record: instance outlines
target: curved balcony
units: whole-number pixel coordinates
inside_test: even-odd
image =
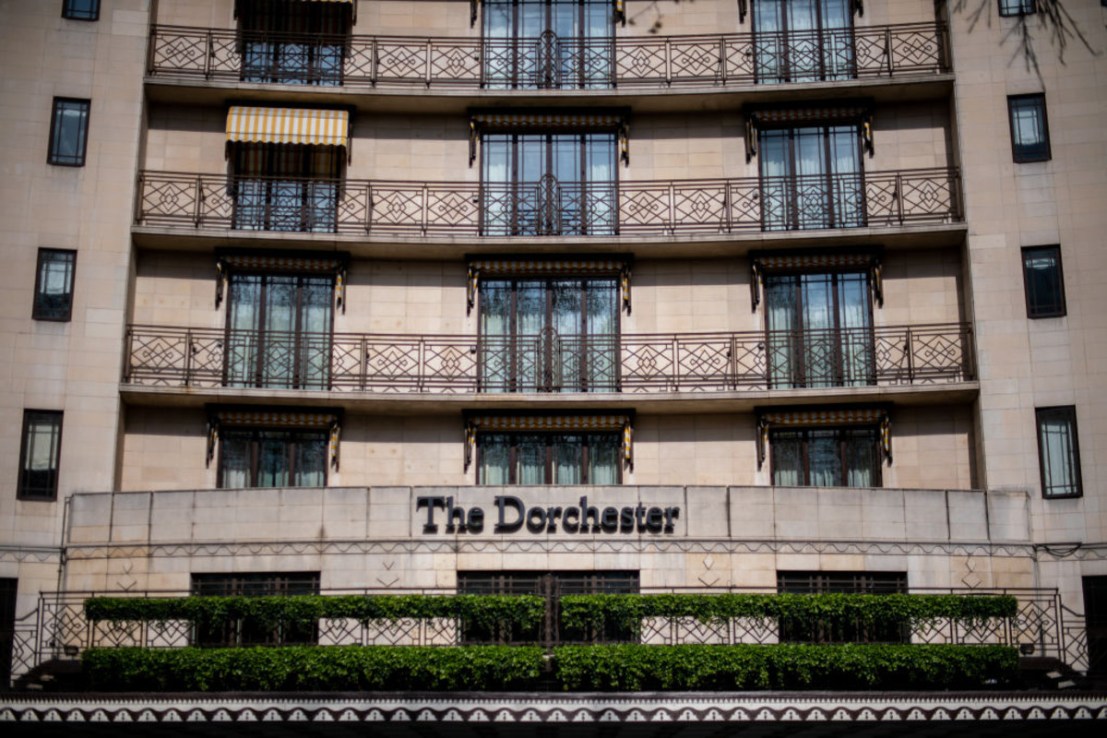
[[[912,226],[937,227],[963,221],[959,171],[950,167],[834,175],[655,181],[510,183],[418,182],[241,177],[225,175],[143,171],[139,174],[136,225],[230,236],[234,233],[345,234],[361,238],[438,237],[443,239],[564,238],[601,241],[630,237],[675,237],[820,230],[901,229]]]
[[[940,23],[916,23],[811,32],[596,38],[480,39],[247,33],[233,30],[155,25],[151,31],[146,75],[152,80],[193,80],[368,89],[405,89],[417,95],[426,90],[579,90],[713,88],[875,79],[941,74],[950,71],[947,27]],[[274,53],[282,48],[290,49],[288,54]]]
[[[504,337],[291,333],[133,325],[128,328],[124,384],[157,388],[322,391],[400,395],[500,395],[574,393],[635,395],[749,393],[784,390],[814,390],[820,393],[869,387],[911,387],[965,383],[975,379],[969,324],[943,324],[795,332],[627,334],[619,336],[540,336]]]

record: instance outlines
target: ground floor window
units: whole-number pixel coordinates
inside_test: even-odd
[[[827,571],[777,571],[777,589],[779,593],[802,594],[891,594],[908,593],[906,572]],[[779,623],[780,642],[889,642],[893,643],[908,642],[910,634],[908,623],[895,620],[839,622],[800,623],[783,617]]]
[[[526,485],[549,484],[567,485],[588,484],[617,484],[621,482],[620,463],[620,436],[616,433],[483,433],[478,436],[478,484],[489,485],[515,484]]]
[[[249,618],[231,618],[223,621],[197,624],[193,636],[194,644],[206,647],[309,644],[317,643],[317,622],[295,622],[265,623]],[[191,594],[198,596],[266,596],[317,595],[320,591],[320,574],[315,572],[260,573],[192,573]]]
[[[881,467],[878,446],[878,429],[874,427],[817,428],[773,431],[770,435],[773,484],[783,486],[827,486],[872,487],[881,485]]]
[[[517,572],[458,572],[458,592],[462,594],[535,595],[545,597],[547,612],[542,624],[532,632],[493,632],[473,624],[465,624],[462,639],[468,642],[537,642],[542,643],[612,641],[635,640],[635,635],[620,629],[617,625],[608,624],[602,632],[590,630],[586,632],[564,628],[560,621],[559,598],[564,595],[591,594],[635,594],[639,592],[639,572],[635,571]]]
[[[1107,674],[1107,576],[1085,576],[1083,580],[1084,607],[1086,623],[1088,647],[1088,675],[1101,677]]]
[[[271,411],[209,408],[208,463],[214,460],[218,445],[217,484],[218,488],[277,487],[326,487],[328,469],[338,468],[338,451],[342,413],[331,411],[314,412],[275,408]]]

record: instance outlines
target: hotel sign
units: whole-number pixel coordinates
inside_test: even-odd
[[[680,512],[680,507],[665,507],[641,505],[607,506],[590,505],[587,495],[580,497],[576,504],[557,506],[527,506],[518,496],[498,495],[493,500],[495,521],[492,525],[492,534],[512,534],[524,529],[531,534],[574,533],[633,533],[672,534]],[[444,533],[482,533],[485,529],[487,517],[484,507],[455,505],[453,496],[418,496],[416,500],[416,512],[426,510],[423,533],[430,534],[439,532],[440,524],[444,524]]]

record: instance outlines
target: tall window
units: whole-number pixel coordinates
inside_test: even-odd
[[[326,430],[280,430],[234,427],[222,429],[218,481],[219,488],[271,487],[324,487],[326,482],[328,437]]]
[[[1036,409],[1040,472],[1043,496],[1047,498],[1077,497],[1082,496],[1082,485],[1076,419],[1076,410],[1074,406],[1061,406]]]
[[[614,233],[616,221],[616,134],[612,132],[592,133],[486,133],[482,139],[483,234],[488,235],[609,235]]]
[[[770,432],[773,484],[779,486],[820,486],[881,487],[881,460],[878,427],[819,427],[800,429],[775,429]]]
[[[317,623],[314,619],[288,622],[271,622],[263,618],[244,617],[197,624],[194,634],[195,645],[209,647],[268,645],[314,644],[317,640]],[[283,572],[276,573],[192,574],[191,593],[195,596],[245,596],[249,597],[264,596],[318,595],[320,590],[320,576],[318,572]]]
[[[611,0],[483,0],[483,65],[485,86],[495,88],[593,88],[610,86],[613,80],[613,21]]]
[[[40,249],[38,253],[35,292],[32,317],[37,320],[64,321],[70,320],[72,310],[74,275],[76,252],[70,250]]]
[[[462,594],[507,595],[537,595],[546,599],[546,616],[535,630],[528,632],[501,629],[497,630],[478,623],[464,623],[462,639],[469,642],[522,642],[550,644],[562,642],[624,641],[634,640],[635,634],[622,624],[607,622],[602,632],[590,627],[585,630],[567,629],[560,621],[559,599],[564,595],[609,594],[638,594],[640,587],[640,576],[638,571],[575,571],[547,572],[536,571],[498,572],[457,572],[457,590]]]
[[[999,0],[999,13],[1001,17],[1007,17],[1029,15],[1037,13],[1037,0]]]
[[[855,386],[875,383],[870,291],[867,271],[835,273],[767,274],[764,279],[766,314],[768,367],[771,388]]]
[[[1019,163],[1046,161],[1052,158],[1045,104],[1045,96],[1041,94],[1009,96],[1008,101],[1013,160]]]
[[[234,146],[234,229],[309,232],[332,232],[336,229],[338,181],[343,158],[341,149],[334,146],[240,143]]]
[[[27,500],[55,500],[57,495],[63,413],[57,411],[25,410],[23,416],[22,441],[17,498]]]
[[[754,49],[756,76],[758,83],[772,83],[851,79],[857,76],[853,44],[852,0],[753,0]]]
[[[902,572],[859,572],[777,571],[777,592],[795,594],[904,594],[908,591],[906,574]],[[796,622],[784,617],[780,623],[780,641],[785,642],[907,642],[909,638],[909,622],[887,618],[870,621],[840,619]]]
[[[619,313],[616,278],[541,278],[489,279],[482,281],[480,291],[480,389],[487,392],[613,391],[617,388]]]
[[[88,21],[95,21],[99,19],[100,5],[100,0],[63,0],[63,5],[62,14],[63,18]]]
[[[227,314],[226,383],[231,386],[324,389],[329,388],[330,374],[334,294],[334,276],[276,273],[255,273],[232,271],[228,278],[229,294]]]
[[[86,155],[90,101],[80,99],[54,98],[51,121],[48,163],[63,166],[84,166]]]
[[[759,149],[763,229],[770,230],[837,228],[864,226],[864,189],[860,139],[856,125],[816,125],[799,127],[762,130],[759,135]]]
[[[241,75],[244,81],[290,84],[342,85],[344,62],[351,22],[350,3],[322,2],[303,2],[299,0],[241,0],[238,8],[242,63]]]
[[[1060,317],[1066,315],[1066,308],[1061,257],[1059,246],[1022,248],[1024,282],[1027,310],[1027,317],[1034,318]]]
[[[621,483],[621,438],[618,432],[535,432],[481,432],[477,438],[478,467],[477,483],[483,485],[541,485],[546,484],[569,485],[587,484],[594,485],[611,485]]]

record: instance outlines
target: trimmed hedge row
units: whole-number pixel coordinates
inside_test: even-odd
[[[897,689],[989,689],[1016,680],[1018,657],[1015,648],[1002,646],[917,645],[718,645],[656,646],[629,644],[606,646],[567,646],[553,649],[553,679],[563,690],[600,690]],[[125,648],[89,649],[82,658],[91,689],[109,691],[215,691],[454,690],[517,691],[538,688],[543,669],[545,652],[539,647],[474,646],[454,647],[421,647],[303,646],[293,647],[206,649],[147,649]]]
[[[109,691],[306,691],[365,690],[483,690],[500,691],[530,689],[539,679],[545,652],[539,647],[478,646],[450,647],[378,646],[290,646],[274,647],[202,649],[196,648],[162,649],[123,648],[89,649],[83,654],[83,667],[91,689]]]
[[[555,649],[558,680],[564,689],[632,691],[651,690],[866,689],[981,689],[1015,682],[1018,669],[1018,654],[1013,647],[997,646],[854,644],[832,645],[777,644],[722,646],[714,645],[662,646],[621,645],[599,646],[568,646]]]
[[[442,618],[456,618],[481,628],[493,628],[507,622],[526,628],[535,628],[542,622],[545,610],[545,600],[537,596],[462,595],[429,595],[331,596],[309,595],[279,596],[196,596],[173,598],[130,598],[98,597],[87,599],[84,604],[86,617],[92,621],[156,621],[185,620],[200,624],[221,622],[241,618],[267,626],[282,623],[310,623],[323,618],[349,618],[361,621]]]
[[[935,618],[947,618],[970,623],[978,623],[990,618],[1014,617],[1017,613],[1017,600],[1010,596],[984,595],[979,596],[890,594],[886,595],[845,594],[719,594],[715,595],[669,594],[649,595],[614,594],[610,595],[565,595],[560,600],[561,616],[564,627],[581,629],[590,628],[601,629],[606,625],[636,633],[644,617],[692,618],[707,623],[736,618],[768,618],[800,627],[829,622],[872,624],[916,621]]]

